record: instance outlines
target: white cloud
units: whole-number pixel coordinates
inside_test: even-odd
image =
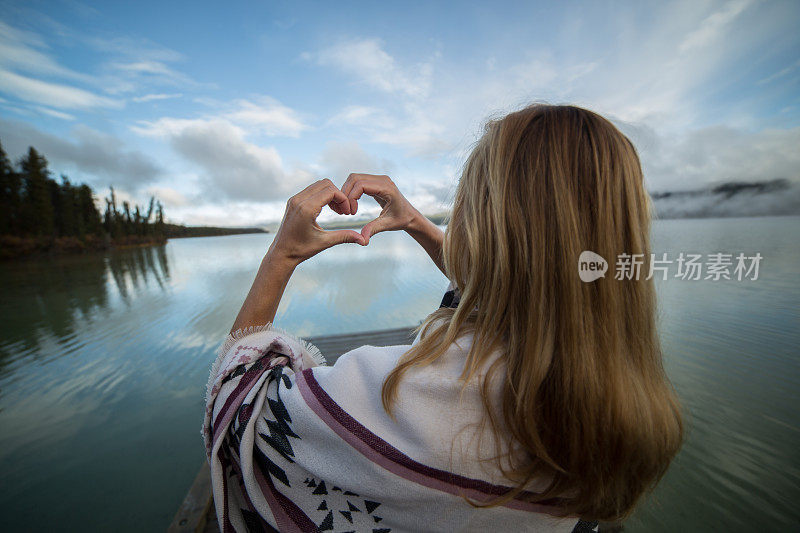
[[[656,135],[647,143],[640,143],[646,177],[652,191],[663,191],[700,188],[706,184],[715,184],[731,181],[758,182],[777,179],[786,179],[800,184],[800,127],[787,130],[764,130],[760,132],[749,132],[725,126],[715,126],[692,131],[676,139]]]
[[[154,94],[146,94],[142,96],[132,98],[133,101],[139,103],[169,99],[180,98],[184,95],[181,93],[174,93],[170,94],[164,93],[156,93]]]
[[[107,40],[84,35],[59,25],[56,39],[68,39],[70,43],[79,42],[104,54],[113,56],[111,60],[99,66],[99,71],[91,74],[78,72],[62,65],[55,59],[47,42],[41,35],[13,27],[0,20],[0,91],[31,104],[39,104],[52,108],[67,109],[120,108],[125,104],[121,99],[108,96],[156,88],[164,85],[194,87],[201,86],[187,76],[167,65],[182,58],[180,54],[144,40],[135,40],[123,37]],[[147,96],[133,99],[138,102],[153,99]]]
[[[99,107],[121,107],[122,103],[116,100],[102,96],[83,89],[56,83],[52,83],[28,77],[0,68],[0,91],[10,94],[24,101],[65,109],[85,109]]]
[[[153,122],[146,122],[133,129],[139,134],[167,139],[174,150],[184,158],[201,169],[203,173],[202,178],[211,195],[221,194],[230,199],[266,200],[286,197],[298,184],[308,180],[308,174],[300,170],[289,172],[285,170],[280,155],[274,147],[264,148],[247,141],[245,137],[245,130],[222,117],[204,119],[185,119],[163,118]]]
[[[184,194],[173,188],[162,186],[151,186],[146,189],[145,192],[147,196],[153,196],[167,207],[181,207],[190,205],[190,201]]]
[[[237,227],[252,227],[265,226],[281,219],[285,208],[285,201],[261,202],[253,202],[234,200],[223,204],[209,202],[193,203],[183,206],[171,207],[167,214],[169,220],[190,225],[203,225]]]
[[[162,62],[147,60],[140,61],[125,63],[115,63],[111,65],[112,67],[123,71],[147,74],[154,74],[171,76],[175,73],[166,65]]]
[[[372,141],[401,147],[407,150],[408,155],[435,158],[454,147],[453,136],[448,137],[447,124],[436,116],[437,111],[428,106],[411,102],[396,107],[391,111],[369,106],[348,106],[326,121],[326,126],[339,129],[343,126],[355,126]]]
[[[198,85],[194,80],[169,66],[163,61],[148,58],[144,57],[136,57],[132,60],[128,60],[112,62],[106,65],[106,69],[110,72],[109,79],[113,85],[110,89],[113,92],[126,92],[134,90],[138,87],[143,86],[163,85],[189,87],[194,87]]]
[[[260,96],[251,100],[239,99],[229,102],[209,102],[210,106],[217,110],[217,114],[204,116],[198,119],[190,119],[166,117],[150,122],[144,121],[138,126],[134,126],[132,130],[144,135],[154,135],[173,134],[198,121],[218,120],[223,121],[236,127],[240,135],[253,134],[264,134],[270,136],[277,136],[298,137],[300,133],[310,128],[299,117],[296,111],[267,96]],[[171,97],[171,95],[149,95],[140,101],[146,101]]]
[[[41,113],[57,118],[65,120],[71,120],[69,121],[75,120],[75,116],[70,114],[55,110],[40,106],[35,106],[35,109]]]
[[[800,59],[793,64],[784,68],[773,74],[769,76],[758,81],[758,84],[761,85],[767,84],[784,77],[796,70],[800,67]]]
[[[298,137],[300,133],[309,127],[298,118],[297,113],[292,109],[269,97],[260,97],[257,102],[243,99],[236,100],[232,103],[236,108],[232,111],[225,114],[228,119],[237,124],[247,127],[256,129],[260,132],[270,136],[282,135],[292,137]]]
[[[429,93],[433,71],[432,61],[424,61],[409,67],[401,67],[396,60],[383,49],[383,43],[377,39],[361,39],[342,42],[315,53],[306,53],[301,56],[305,59],[315,61],[320,65],[336,67],[355,77],[355,81],[389,93],[398,93],[413,97],[425,97]]]
[[[41,131],[28,124],[0,119],[0,137],[7,152],[13,156],[22,156],[27,150],[28,146],[33,146],[48,159],[57,172],[77,172],[76,181],[84,181],[87,174],[93,177],[90,181],[103,187],[110,184],[116,184],[124,188],[133,189],[152,181],[162,174],[160,166],[143,153],[126,147],[124,143],[116,137],[93,130],[83,125],[75,126],[68,137],[52,135]]]
[[[680,53],[685,53],[710,45],[721,36],[728,25],[751,5],[754,3],[753,0],[739,0],[730,2],[724,5],[718,10],[713,12],[704,19],[697,28],[688,34],[680,44],[679,49]]]
[[[339,125],[343,124],[356,125],[363,125],[368,121],[379,122],[388,122],[392,120],[381,108],[359,105],[351,105],[346,107],[328,120],[328,125]]]
[[[785,9],[751,10],[752,0],[732,2],[671,2],[648,10],[648,19],[658,23],[645,23],[633,11],[611,19],[607,28],[593,33],[591,42],[577,31],[572,47],[557,46],[536,49],[521,43],[518,54],[500,54],[489,48],[485,57],[474,56],[459,64],[438,61],[435,74],[426,79],[426,86],[437,90],[422,91],[420,98],[397,92],[382,105],[351,104],[337,111],[328,121],[327,127],[348,126],[370,140],[404,148],[407,155],[442,159],[461,157],[477,137],[486,118],[501,115],[535,101],[573,103],[593,109],[617,121],[632,123],[655,131],[662,141],[658,148],[666,154],[669,144],[692,132],[720,123],[720,117],[708,109],[709,90],[725,90],[734,83],[722,73],[742,71],[741,58],[768,45],[774,36],[763,29],[786,25]],[[356,79],[384,94],[392,85],[387,82],[397,72],[413,71],[413,59],[406,62],[391,56],[377,39],[352,39],[343,45],[332,46],[305,57],[336,68],[347,74],[376,73]],[[741,128],[757,126],[747,119],[747,109],[731,110],[722,120]],[[764,83],[786,77],[797,66],[793,64],[764,79]],[[667,172],[652,172],[656,182],[678,182],[680,177],[667,178]],[[703,177],[699,172],[694,178],[706,182],[717,177],[715,172]],[[644,158],[667,159],[651,149]],[[590,20],[579,16],[576,24],[591,24]],[[777,151],[770,160],[779,162],[784,157]],[[582,17],[592,17],[590,8]]]
[[[163,117],[154,121],[142,121],[131,129],[139,135],[166,139],[174,151],[202,171],[201,179],[211,195],[222,195],[229,199],[267,200],[287,197],[300,184],[310,181],[312,176],[307,169],[300,168],[286,169],[277,148],[260,146],[247,139],[257,134],[296,137],[308,127],[298,116],[295,111],[270,97],[262,96],[250,100],[240,99],[227,104],[217,104],[218,114],[195,118]]]
[[[60,65],[49,56],[41,50],[47,50],[47,46],[41,37],[33,33],[20,30],[12,27],[0,20],[0,66],[32,73],[55,75],[76,80],[87,81],[91,79],[90,77],[76,72]]]
[[[330,178],[336,183],[343,183],[350,173],[387,174],[392,175],[395,166],[390,160],[373,157],[369,154],[355,141],[348,142],[328,142],[325,147],[320,157],[319,163],[323,175]]]

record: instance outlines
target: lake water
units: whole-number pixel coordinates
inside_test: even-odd
[[[229,329],[272,237],[270,234],[173,240],[161,247],[117,251],[106,254],[0,264],[0,531],[160,531],[169,523],[205,457],[200,434],[205,380],[216,350]],[[800,422],[800,218],[773,218],[658,221],[654,226],[653,249],[674,259],[679,252],[762,254],[757,281],[691,281],[673,278],[658,282],[661,332],[667,370],[684,404],[688,429],[686,444],[657,490],[625,524],[625,531],[760,531],[796,529],[800,523]],[[377,235],[366,249],[354,245],[331,249],[298,268],[280,306],[277,324],[302,336],[341,333],[415,325],[437,306],[447,282],[410,237],[398,233]]]

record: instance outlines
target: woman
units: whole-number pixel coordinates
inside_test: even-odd
[[[682,442],[682,424],[677,402],[663,370],[655,320],[655,295],[652,280],[606,277],[583,283],[578,274],[578,256],[588,249],[611,261],[621,253],[649,255],[649,204],[636,151],[628,139],[603,117],[577,107],[536,105],[491,122],[465,164],[446,234],[418,213],[386,176],[351,174],[340,191],[328,179],[316,182],[289,200],[285,216],[210,376],[204,429],[220,526],[225,530],[498,531],[591,529],[597,522],[622,520],[663,475]],[[297,264],[331,246],[348,243],[367,246],[374,233],[394,230],[408,231],[452,282],[453,291],[443,307],[426,318],[412,346],[363,347],[345,354],[328,368],[317,348],[270,326],[287,282]],[[314,222],[324,205],[343,215],[355,214],[362,194],[376,198],[383,212],[360,231],[324,231]]]

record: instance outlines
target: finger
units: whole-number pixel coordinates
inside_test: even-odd
[[[383,176],[367,174],[351,173],[342,188],[343,193],[350,199],[350,208],[352,214],[356,214],[358,206],[358,199],[360,198],[360,194],[354,197],[353,192],[352,192],[358,184],[367,182],[372,183],[377,187],[379,186],[382,181]]]
[[[319,180],[312,183],[289,199],[289,204],[294,206],[296,208],[307,202],[311,198],[317,194],[320,190],[327,186],[326,180]]]
[[[349,202],[348,198],[337,188],[331,183],[329,183],[309,197],[306,201],[310,209],[313,209],[315,217],[319,214],[322,208],[326,205],[336,205],[343,209],[347,209]]]
[[[375,175],[358,173],[351,173],[341,188],[342,191],[347,195],[352,188],[355,183],[361,180],[376,178],[379,176]]]
[[[361,234],[365,241],[365,245],[368,244],[371,237],[372,236],[378,233],[386,230],[388,226],[388,221],[380,217],[373,220],[366,224],[361,230]]]
[[[309,198],[317,195],[322,191],[328,188],[339,190],[330,179],[325,178],[311,184],[307,189]],[[343,201],[341,197],[336,197],[328,205],[332,210],[341,215],[350,215],[350,202],[346,200]],[[323,208],[320,205],[320,210]]]
[[[333,210],[337,213],[343,215],[347,215],[351,214],[350,203],[347,199],[340,196],[336,196],[328,205]],[[321,181],[325,187],[329,187],[336,191],[340,191],[333,183],[330,179],[325,179]]]
[[[341,215],[347,215],[351,214],[350,206],[350,202],[345,197],[345,201],[338,198],[334,198],[328,205],[332,210]]]
[[[365,193],[375,199],[383,207],[388,199],[389,188],[387,187],[385,183],[373,181],[363,180],[355,183],[347,197],[349,198],[358,200]]]
[[[351,173],[348,177],[346,181],[343,185],[341,190],[349,199],[349,194],[354,184],[359,178],[362,174]],[[357,214],[358,204],[357,199],[350,198],[349,203],[350,210],[351,214]]]
[[[307,200],[316,196],[326,189],[331,188],[335,190],[338,190],[330,179],[325,178],[317,181],[305,189],[301,194],[304,196],[303,201]],[[338,214],[350,214],[349,207],[349,201],[344,200],[340,197],[336,197],[327,205]],[[320,211],[323,206],[319,206]]]
[[[356,243],[365,246],[366,242],[363,236],[358,232],[351,230],[338,230],[334,231],[325,231],[326,237],[326,241],[329,247],[345,243]]]

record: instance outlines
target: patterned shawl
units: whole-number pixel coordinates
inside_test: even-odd
[[[502,506],[478,509],[466,500],[485,501],[509,490],[491,458],[494,441],[472,429],[485,415],[477,386],[468,386],[461,394],[460,374],[471,337],[461,337],[434,365],[409,371],[399,385],[394,421],[384,411],[380,398],[383,379],[410,346],[362,347],[344,354],[330,367],[317,348],[269,325],[235,332],[224,342],[209,378],[203,434],[211,472],[216,510],[221,531],[364,531],[378,533],[409,531],[582,531],[588,524],[575,518],[558,518],[554,508],[517,499]]]

